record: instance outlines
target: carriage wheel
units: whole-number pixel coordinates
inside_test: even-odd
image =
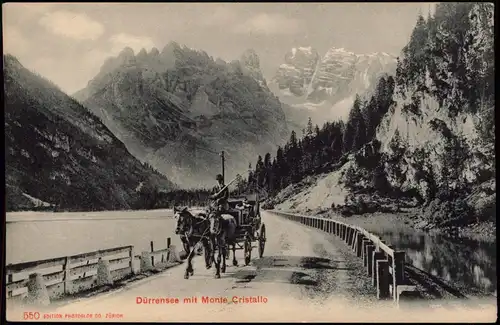
[[[248,231],[245,235],[244,250],[245,261],[245,265],[249,265],[251,259],[252,243],[250,235],[249,236]]]
[[[266,239],[266,233],[265,224],[262,224],[260,228],[258,242],[259,240],[259,247],[258,245],[259,254],[259,258],[262,258],[264,251]]]

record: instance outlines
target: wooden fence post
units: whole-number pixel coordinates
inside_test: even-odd
[[[65,262],[63,266],[64,275],[63,282],[63,292],[64,294],[68,294],[71,293],[71,289],[70,270],[70,257],[66,257],[65,260]]]
[[[390,297],[389,286],[389,262],[386,258],[385,260],[378,260],[377,263],[377,298],[380,299],[387,299]]]
[[[168,243],[166,244],[167,246],[168,251],[167,249],[166,261],[169,261],[170,259],[170,249],[169,249],[171,245],[171,238],[169,237],[168,236],[166,241]]]
[[[357,232],[357,230],[353,228],[352,231],[352,237],[350,243],[350,247],[353,251],[355,246],[355,245],[357,237],[356,238],[357,234],[356,236]]]
[[[131,274],[136,274],[136,270],[134,266],[135,253],[135,249],[134,246],[131,246],[130,248],[129,255],[130,259],[129,264],[130,269],[131,267]]]
[[[151,255],[151,263],[154,268],[155,265],[153,251],[154,253],[154,244],[152,240],[150,243],[150,250],[152,254]]]
[[[371,276],[372,272],[372,266],[373,258],[372,258],[375,247],[373,244],[370,244],[366,246],[367,263],[366,268],[368,275]]]
[[[352,247],[352,243],[354,235],[354,229],[350,227],[349,228],[349,233],[348,240],[347,244],[351,247]]]
[[[370,243],[371,243],[371,240],[367,238],[363,238],[362,245],[362,252],[363,262],[363,266],[366,266],[367,264],[366,246]]]
[[[397,300],[397,286],[403,284],[404,280],[404,270],[405,256],[405,252],[403,251],[395,251],[394,254],[392,261],[393,277],[392,286],[393,284],[393,296],[394,300]]]
[[[7,284],[9,284],[13,282],[13,274],[11,273],[9,273],[7,279]],[[12,297],[12,290],[8,290],[7,295],[8,298]]]
[[[374,251],[373,253],[372,272],[372,282],[374,286],[377,286],[377,263],[379,260],[383,260],[385,259],[385,255],[384,252],[380,251]]]
[[[362,247],[363,241],[365,238],[364,234],[358,232],[357,237],[356,250],[356,254],[358,257],[362,257]]]

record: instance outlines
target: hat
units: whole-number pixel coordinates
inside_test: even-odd
[[[223,180],[223,176],[221,174],[217,174],[216,179],[218,182],[219,180],[222,181]]]

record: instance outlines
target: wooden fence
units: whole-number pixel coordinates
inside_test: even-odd
[[[405,252],[396,250],[393,246],[387,244],[377,236],[360,227],[352,225],[336,220],[317,217],[307,216],[273,210],[268,212],[295,221],[310,227],[316,228],[340,237],[351,248],[357,256],[363,259],[363,264],[366,269],[367,274],[372,278],[372,283],[377,289],[377,299],[392,299],[398,303],[402,292],[416,291],[415,285],[408,285],[405,276]]]
[[[179,255],[174,245],[171,245],[171,239],[167,238],[166,247],[155,251],[153,242],[150,243],[151,250],[135,255],[133,246],[122,246],[75,255],[15,264],[6,265],[6,292],[8,301],[22,301],[27,298],[38,299],[40,289],[45,292],[49,302],[66,296],[106,285],[112,285],[116,282],[140,273],[180,262]]]

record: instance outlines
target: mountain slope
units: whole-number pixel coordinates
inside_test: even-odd
[[[204,52],[193,50],[171,41],[161,52],[155,49],[148,53],[142,51],[136,56],[130,48],[124,49],[120,55],[105,62],[99,74],[85,88],[74,96],[94,112],[127,147],[132,154],[142,161],[146,161],[182,187],[211,186],[214,182],[214,175],[222,170],[218,152],[226,151],[226,179],[231,179],[237,173],[245,172],[256,154],[275,149],[288,135],[284,112],[279,101],[268,89],[260,71],[258,55],[252,51],[245,52],[241,61],[225,62],[219,59],[215,61]]]
[[[285,63],[281,65],[269,86],[280,100],[298,111],[295,115],[299,116],[310,115],[315,123],[321,124],[328,120],[339,119],[346,119],[356,94],[369,96],[381,76],[395,71],[396,58],[386,53],[356,54],[341,48],[332,47],[322,58],[316,50],[310,47],[299,47],[293,49],[285,55]]]
[[[94,116],[83,107],[48,81],[24,68],[16,58],[10,55],[4,55],[5,105],[4,103],[5,132],[6,177],[7,211],[31,208],[30,201],[40,200],[64,209],[76,210],[128,209],[141,202],[140,193],[135,190],[141,182],[148,186],[171,188],[173,184],[163,176],[146,167],[130,155],[122,143]]]

